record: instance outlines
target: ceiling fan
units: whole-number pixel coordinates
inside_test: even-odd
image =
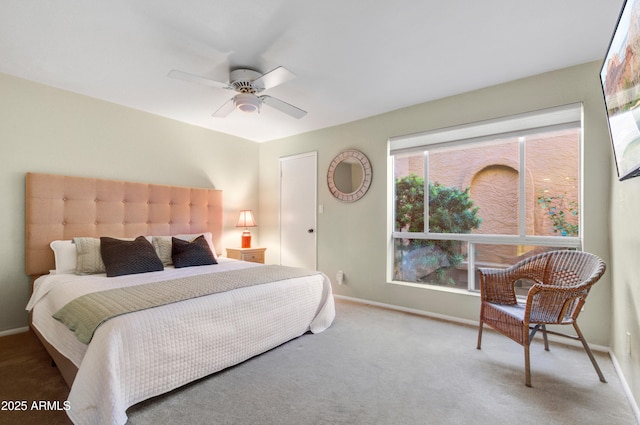
[[[278,67],[264,74],[254,70],[242,68],[231,70],[228,83],[218,81],[177,70],[170,70],[168,77],[202,84],[217,88],[225,89],[237,92],[237,94],[230,99],[211,115],[214,117],[226,117],[235,109],[248,113],[260,112],[261,105],[265,104],[293,117],[298,119],[306,115],[305,111],[281,100],[261,93],[266,90],[272,88],[295,78],[295,74],[283,67]]]

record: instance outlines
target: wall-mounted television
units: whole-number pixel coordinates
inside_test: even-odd
[[[626,0],[619,16],[600,74],[613,150],[619,179],[623,180],[633,177],[640,176],[640,0]]]

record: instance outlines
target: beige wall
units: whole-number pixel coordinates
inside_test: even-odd
[[[336,271],[343,270],[345,274],[344,286],[333,285],[335,293],[470,320],[477,320],[479,312],[479,296],[438,289],[426,289],[387,283],[386,248],[389,243],[388,214],[387,210],[388,166],[387,142],[390,137],[425,131],[577,102],[584,102],[585,129],[584,136],[584,249],[600,256],[609,264],[609,203],[612,161],[599,80],[599,63],[589,63],[431,102],[343,125],[267,143],[260,146],[260,201],[261,245],[268,246],[267,261],[276,263],[279,259],[278,198],[278,157],[316,150],[318,154],[318,202],[325,212],[318,214],[318,267],[335,282]],[[372,185],[365,197],[353,204],[345,204],[332,197],[326,184],[326,172],[333,157],[344,149],[357,149],[366,154],[372,163],[373,173]],[[581,319],[583,331],[592,343],[607,346],[610,340],[611,294],[612,273],[608,273],[593,290]],[[469,341],[470,350],[475,342]]]
[[[0,232],[3,241],[0,245],[0,332],[27,326],[28,317],[24,309],[29,297],[29,281],[24,272],[24,176],[27,171],[176,185],[224,189],[225,231],[223,242],[224,246],[239,246],[241,232],[235,228],[238,211],[245,208],[258,209],[258,144],[112,104],[0,74],[0,193],[2,197],[0,212]],[[252,232],[257,240],[257,229]]]
[[[612,173],[611,222],[611,256],[613,260],[608,271],[612,274],[614,284],[612,290],[613,305],[612,316],[611,348],[617,359],[637,402],[640,403],[640,268],[639,264],[640,256],[640,225],[638,221],[640,209],[640,177],[620,182],[616,180],[615,167]],[[630,345],[627,344],[627,331],[630,335]]]

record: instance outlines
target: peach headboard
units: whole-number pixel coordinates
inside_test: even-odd
[[[142,235],[171,235],[187,233],[212,232],[215,251],[220,252],[222,225],[222,190],[161,185],[45,174],[27,173],[26,178],[26,273],[31,276],[46,274],[54,268],[54,257],[49,245],[53,240],[68,240],[74,237],[98,237],[102,236],[121,237],[136,237]]]

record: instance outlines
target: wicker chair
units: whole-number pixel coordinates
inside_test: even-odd
[[[581,341],[601,381],[606,381],[585,339],[577,324],[577,320],[590,289],[605,272],[606,264],[595,255],[586,252],[562,250],[547,252],[530,257],[506,269],[479,268],[481,299],[481,307],[477,349],[481,349],[482,331],[485,323],[524,347],[526,384],[531,387],[530,360],[529,350],[531,341],[538,330],[542,330],[545,350],[549,351],[547,333],[566,337]],[[528,280],[532,285],[528,292],[525,305],[517,303],[514,286],[519,279]],[[546,324],[563,325],[572,324],[578,337],[545,329]]]

